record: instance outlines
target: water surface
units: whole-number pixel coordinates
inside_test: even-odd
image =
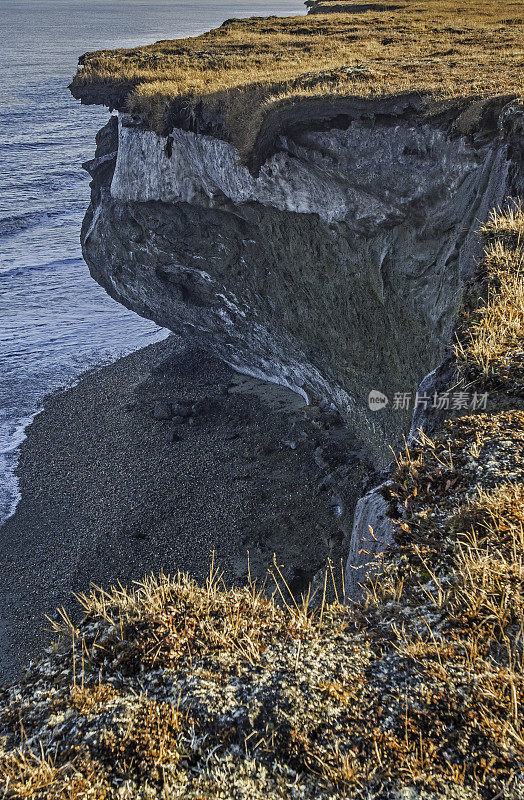
[[[13,474],[17,448],[23,438],[26,425],[38,409],[45,394],[69,383],[86,369],[143,346],[166,334],[153,325],[112,301],[90,277],[81,256],[79,237],[81,221],[88,203],[89,177],[81,168],[81,163],[93,156],[95,132],[107,121],[108,111],[97,107],[84,107],[72,99],[67,89],[80,53],[101,48],[129,47],[174,37],[196,35],[232,17],[304,13],[300,2],[289,0],[231,0],[227,2],[144,2],[129,0],[0,0],[2,43],[0,54],[0,521],[13,511],[18,496]]]

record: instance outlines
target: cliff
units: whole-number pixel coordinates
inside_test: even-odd
[[[521,89],[516,65],[522,45],[521,22],[512,3],[482,4],[469,1],[467,22],[448,3],[343,5],[344,13],[316,13],[305,18],[233,20],[204,36],[135,49],[85,54],[71,88],[75,97],[120,109],[100,136],[95,159],[86,165],[93,177],[92,201],[82,229],[83,254],[95,279],[119,302],[204,346],[238,369],[282,383],[308,397],[334,403],[382,467],[410,425],[410,411],[391,410],[394,393],[414,393],[421,379],[441,362],[450,344],[464,281],[469,279],[480,252],[475,230],[492,208],[522,191],[522,107],[514,96]],[[370,412],[367,395],[374,389],[391,398],[383,411]]]
[[[120,109],[100,134],[95,159],[85,166],[93,175],[92,200],[82,230],[83,253],[93,276],[119,302],[192,340],[241,371],[289,386],[311,402],[333,404],[359,442],[361,456],[383,469],[411,426],[412,407],[393,402],[395,397],[415,396],[419,383],[448,357],[465,282],[470,280],[481,251],[477,227],[506,197],[522,195],[522,105],[507,90],[516,89],[513,58],[499,64],[501,54],[519,47],[520,22],[511,3],[487,8],[471,4],[468,22],[455,30],[452,49],[441,49],[452,25],[460,22],[451,6],[428,3],[398,7],[386,3],[382,8],[354,6],[350,17],[330,12],[305,18],[231,21],[202,37],[131,50],[84,55],[71,91],[84,102],[102,102]],[[359,537],[349,541],[355,494],[345,475],[332,492],[339,498],[343,552],[361,550]],[[369,392],[379,392],[389,400],[386,407],[369,409]],[[429,53],[422,61],[414,57],[414,37]],[[376,49],[387,27],[393,36]],[[308,53],[307,61],[296,63],[297,52]],[[319,43],[330,42],[329,59]],[[327,69],[314,72],[319,57]],[[478,38],[490,31],[486,47]],[[475,79],[477,94],[468,96]]]
[[[35,785],[41,796],[307,798],[522,798],[523,606],[523,357],[522,214],[524,109],[520,100],[521,22],[516,4],[467,2],[460,11],[445,2],[351,4],[334,1],[314,3],[307,19],[230,21],[204,37],[85,56],[71,88],[75,96],[119,110],[98,136],[95,158],[86,165],[93,178],[91,203],[82,228],[83,253],[93,276],[117,301],[190,339],[237,369],[288,386],[319,407],[336,410],[353,436],[361,458],[374,462],[374,486],[353,511],[347,470],[329,475],[349,555],[343,582],[329,568],[300,602],[275,562],[276,595],[221,586],[213,567],[203,588],[185,576],[149,578],[133,590],[100,591],[80,598],[87,617],[78,627],[64,613],[56,628],[63,640],[34,666],[23,684],[5,690],[2,774],[16,797]],[[426,399],[412,411],[416,391]]]
[[[237,162],[233,146],[213,137],[176,130],[166,139],[143,129],[125,114],[109,123],[94,161],[87,165],[94,178],[93,199],[82,230],[83,254],[94,276],[114,298],[165,327],[184,333],[242,371],[280,382],[308,396],[328,400],[357,425],[364,441],[382,462],[409,427],[408,414],[398,410],[369,411],[368,392],[378,390],[392,398],[395,392],[414,392],[422,378],[439,364],[450,343],[464,280],[470,277],[479,250],[475,230],[491,209],[519,189],[521,178],[512,142],[523,119],[518,103],[495,99],[465,108],[448,106],[445,122],[428,118],[416,97],[398,97],[393,100],[353,102],[349,127],[321,132],[306,130],[281,140],[280,150],[265,162],[256,178]],[[477,123],[472,136],[459,131],[472,116]]]
[[[302,394],[311,404],[334,404],[356,441],[361,460],[374,462],[376,471],[384,468],[410,428],[412,408],[393,403],[395,396],[414,395],[421,380],[445,359],[452,341],[464,282],[470,278],[481,249],[477,233],[479,222],[509,194],[518,195],[521,179],[517,143],[523,114],[515,101],[497,99],[446,105],[446,114],[432,118],[424,101],[412,95],[391,99],[346,101],[353,118],[346,128],[323,131],[305,130],[280,139],[280,149],[263,164],[256,178],[237,159],[233,145],[221,139],[178,129],[163,138],[121,113],[100,135],[96,158],[86,166],[93,176],[92,201],[82,228],[83,253],[93,276],[120,303],[183,335],[242,372],[282,384]],[[335,559],[363,549],[358,535],[350,543],[357,471],[339,469],[329,477],[332,496],[337,499],[342,545],[329,554]],[[390,402],[381,410],[369,409],[368,396],[373,390],[388,396]]]

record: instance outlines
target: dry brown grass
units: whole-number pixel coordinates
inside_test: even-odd
[[[454,528],[458,531],[469,531],[474,527],[478,530],[485,528],[492,531],[495,527],[497,531],[496,538],[500,546],[505,540],[507,531],[511,531],[511,538],[516,535],[520,538],[522,547],[524,547],[524,538],[520,532],[522,525],[522,509],[524,505],[524,485],[509,483],[499,486],[494,490],[486,491],[479,487],[473,500],[468,501],[458,509],[451,521]]]
[[[312,629],[312,621],[306,598],[298,605],[283,585],[280,596],[287,608],[288,613],[254,585],[241,589],[228,591],[212,568],[205,589],[201,589],[185,573],[171,578],[163,575],[146,577],[143,582],[131,588],[113,587],[109,592],[99,589],[79,598],[86,613],[104,619],[115,635],[111,645],[120,669],[128,673],[144,668],[171,667],[183,658],[208,656],[226,649],[237,654],[251,664],[256,666],[269,641],[280,632],[297,637],[309,635]],[[72,628],[67,623],[55,626],[58,633],[70,635]],[[131,646],[119,647],[125,636],[132,642]],[[108,644],[103,652],[106,658]]]
[[[489,216],[488,221],[481,227],[481,232],[487,240],[493,240],[497,243],[502,242],[509,243],[514,250],[518,250],[519,246],[524,245],[524,210],[520,201],[513,201],[504,209],[493,209]]]
[[[476,426],[462,420],[456,446],[425,438],[419,449],[401,455],[391,489],[407,513],[403,522],[400,556],[377,583],[395,590],[370,593],[367,603],[354,611],[337,603],[310,608],[293,602],[281,583],[283,605],[251,588],[226,589],[215,574],[201,588],[184,575],[151,577],[131,589],[96,590],[81,600],[88,618],[76,628],[65,619],[58,627],[69,644],[40,665],[21,691],[27,703],[16,730],[8,731],[18,749],[7,750],[0,760],[0,777],[8,797],[72,798],[101,797],[139,796],[147,788],[147,798],[177,797],[206,798],[370,797],[385,798],[401,786],[410,785],[441,793],[461,787],[461,798],[492,797],[499,791],[512,796],[519,760],[524,754],[520,714],[524,693],[522,674],[522,559],[524,543],[520,534],[524,512],[520,487],[508,484],[457,505],[457,485],[449,486],[449,475],[460,476],[463,456]],[[438,494],[446,513],[436,522],[426,518],[427,498]],[[461,528],[445,559],[439,550],[450,529]],[[27,737],[43,740],[41,753],[22,744]],[[293,785],[301,794],[287,794]]]
[[[47,797],[56,800],[104,800],[110,796],[107,785],[97,772],[95,765],[85,757],[76,763],[70,759],[58,766],[52,754],[44,754],[43,749],[36,753],[25,744],[10,753],[0,753],[0,778],[3,798],[7,800],[21,800],[25,798],[33,800],[42,800]]]
[[[144,696],[140,696],[137,703],[126,713],[125,722],[126,731],[124,736],[119,725],[103,729],[98,756],[101,762],[108,765],[111,772],[134,777],[139,784],[148,783],[154,776],[157,780],[164,771],[171,773],[177,772],[178,763],[185,751],[179,737],[184,725],[181,713],[171,703],[159,702]]]
[[[378,96],[407,91],[431,92],[439,96],[454,96],[522,94],[522,68],[524,64],[524,37],[522,4],[514,0],[466,0],[458,5],[447,0],[409,0],[404,3],[383,3],[385,10],[346,14],[316,14],[306,17],[233,20],[215,30],[195,38],[165,41],[141,48],[87,53],[72,85],[75,96],[85,96],[94,88],[99,90],[99,102],[114,103],[115,89],[132,113],[147,121],[153,129],[163,133],[169,126],[169,110],[174,103],[189,121],[204,107],[211,114],[225,119],[226,128],[243,153],[251,146],[265,114],[276,105],[300,98],[336,99],[341,96]]]
[[[71,694],[71,704],[80,714],[88,714],[100,709],[101,706],[106,704],[116,696],[115,690],[109,684],[98,684],[94,686],[89,686],[77,685],[75,679]]]
[[[470,692],[459,676],[475,676],[475,689],[462,711],[472,719],[481,743],[476,777],[480,789],[501,767],[497,754],[507,747],[523,752],[522,704],[524,700],[524,484],[504,481],[506,460],[513,465],[515,456],[521,481],[524,469],[520,454],[524,435],[523,416],[521,412],[505,412],[493,415],[468,416],[447,424],[446,430],[433,441],[422,435],[419,444],[399,457],[387,495],[399,519],[400,554],[369,587],[368,607],[372,610],[397,607],[401,621],[403,608],[417,609],[407,625],[392,619],[397,653],[414,661],[428,682],[422,717],[417,720],[418,729],[426,732],[420,743],[417,768],[423,770],[422,749],[431,760],[438,757],[438,731],[432,726],[443,721],[453,705],[452,690]],[[493,483],[495,488],[486,489],[483,480]],[[513,453],[510,439],[516,432]],[[451,690],[442,692],[442,681]],[[421,623],[416,634],[417,616]],[[465,726],[460,735],[468,736]],[[464,779],[457,773],[457,784]]]
[[[488,241],[481,269],[488,282],[487,297],[465,317],[466,331],[456,349],[460,365],[465,373],[487,381],[494,380],[522,388],[524,384],[524,212],[520,203],[514,203],[504,210],[494,210],[480,232]]]

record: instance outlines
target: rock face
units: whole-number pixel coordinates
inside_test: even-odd
[[[378,557],[393,543],[394,531],[394,526],[387,516],[387,503],[380,492],[381,486],[370,491],[358,501],[355,509],[352,533],[351,535],[345,573],[345,594],[348,601],[357,601],[363,597],[363,591],[362,586],[367,578],[378,566]]]
[[[136,312],[193,340],[242,372],[288,386],[310,400],[336,408],[357,436],[356,449],[380,469],[390,460],[390,451],[410,430],[412,410],[395,408],[393,393],[414,393],[425,375],[425,386],[435,387],[449,366],[449,350],[464,282],[472,275],[480,245],[476,231],[493,207],[522,191],[522,107],[509,99],[442,105],[436,109],[412,98],[345,102],[343,115],[327,119],[325,108],[318,125],[310,116],[298,126],[288,109],[288,124],[277,128],[275,120],[264,144],[266,156],[243,166],[233,146],[223,139],[177,129],[163,139],[121,113],[98,134],[96,158],[85,165],[93,177],[92,200],[82,228],[83,252],[92,274],[111,296]],[[351,535],[350,505],[342,496],[339,512],[347,547],[351,550],[348,594],[355,597],[366,568],[359,553],[370,526],[380,529],[376,539],[387,545],[392,538],[377,494],[362,499]],[[369,410],[368,394],[380,391],[388,400],[379,410]]]
[[[395,391],[414,391],[422,378],[439,364],[450,341],[463,281],[474,267],[478,223],[512,191],[516,176],[509,139],[519,112],[505,107],[477,111],[473,133],[461,133],[473,112],[461,108],[435,118],[397,101],[394,108],[361,102],[345,128],[287,130],[256,176],[238,162],[236,151],[226,141],[177,129],[166,139],[137,126],[125,114],[113,120],[100,136],[96,159],[87,165],[94,178],[92,201],[82,231],[83,253],[93,275],[114,298],[159,324],[189,336],[240,370],[277,381],[309,396],[327,399],[354,422],[370,449],[382,463],[389,455],[385,440],[394,444],[409,427],[409,411],[393,411],[391,403],[380,412],[369,412],[367,396],[373,388],[391,397]]]

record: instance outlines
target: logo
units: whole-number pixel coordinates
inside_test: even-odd
[[[370,390],[368,397],[368,405],[370,410],[375,411],[381,410],[387,406],[389,401],[387,396],[381,392],[377,390]]]

